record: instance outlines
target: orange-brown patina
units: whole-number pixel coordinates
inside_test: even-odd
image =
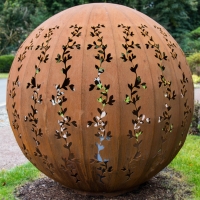
[[[130,190],[149,179],[169,164],[176,155],[184,143],[191,120],[193,109],[193,86],[190,71],[183,53],[178,44],[162,26],[143,14],[133,9],[119,5],[104,3],[98,3],[78,6],[66,10],[50,18],[33,31],[18,50],[9,75],[7,91],[7,109],[11,125],[17,141],[24,155],[40,170],[48,176],[66,186],[84,193],[89,193],[109,195],[116,195]]]

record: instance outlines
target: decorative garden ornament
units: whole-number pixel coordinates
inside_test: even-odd
[[[104,3],[95,3],[70,8],[50,18],[33,31],[18,50],[9,75],[7,91],[7,108],[11,126],[17,141],[23,153],[38,169],[51,178],[70,188],[85,193],[93,194],[116,195],[131,190],[136,186],[148,180],[169,164],[176,155],[184,143],[191,120],[193,111],[193,85],[190,71],[183,52],[175,41],[163,27],[145,15],[133,9],[119,5]]]

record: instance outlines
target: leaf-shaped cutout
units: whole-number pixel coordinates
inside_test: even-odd
[[[95,87],[95,85],[94,84],[90,84],[89,92],[90,91],[92,91]]]
[[[167,57],[169,57],[165,55],[165,52],[163,52],[163,59],[166,60],[167,60]]]
[[[34,152],[35,156],[43,157],[42,156],[42,154],[38,147],[36,147],[36,152]]]
[[[144,89],[147,89],[147,87],[146,83],[143,83],[141,84]]]
[[[73,57],[69,54],[68,53],[67,60],[69,60]]]
[[[102,49],[105,50],[107,47],[107,43],[106,45],[102,45]]]
[[[92,48],[94,46],[92,44],[88,44],[87,49],[88,50]]]
[[[67,90],[67,86],[68,86],[70,82],[70,78],[65,78],[65,79],[61,87],[62,88],[66,90]]]
[[[61,110],[63,115],[67,112],[67,108],[62,109],[61,107]]]
[[[104,51],[100,50],[97,51],[101,54],[104,54]]]
[[[135,46],[140,49],[141,49],[141,48],[140,44],[136,44]]]
[[[129,134],[127,135],[129,138],[129,139],[133,138],[133,132],[130,130],[129,129]]]
[[[61,135],[59,131],[57,129],[55,134],[56,138],[57,139],[61,139]]]
[[[31,82],[32,86],[30,87],[32,88],[36,87],[36,82],[35,77],[32,77]]]
[[[76,127],[77,127],[77,122],[75,121],[70,122]]]
[[[112,98],[114,98],[112,94],[109,98],[108,104],[110,105],[114,105],[112,104],[116,101]]]
[[[100,60],[101,59],[99,54],[96,56],[94,57],[98,60]]]
[[[40,89],[41,85],[42,84],[37,84],[37,89]]]
[[[113,167],[111,166],[110,166],[107,171],[110,172],[114,171],[113,170]]]
[[[75,88],[73,84],[72,84],[70,85],[69,86],[72,91],[75,91]]]
[[[38,130],[38,134],[37,135],[41,137],[43,136],[43,134],[41,128]]]
[[[131,67],[130,70],[135,73],[136,73],[137,67],[138,69],[138,64],[136,64],[135,67]]]
[[[70,148],[72,144],[72,142],[68,143],[70,144],[64,144],[63,146],[68,149],[70,149]]]
[[[96,64],[95,67],[98,71],[99,67],[98,64],[97,66]]]
[[[92,32],[90,32],[90,36],[94,37],[96,35]]]
[[[127,59],[124,53],[123,52],[121,58],[125,63],[127,60]]]
[[[98,152],[103,150],[104,148],[104,146],[98,143],[96,143],[97,149],[98,147]]]
[[[110,61],[114,58],[112,56],[111,58],[111,53],[108,53],[107,56],[106,61],[108,62],[112,62]]]
[[[126,97],[124,101],[128,104],[132,101],[131,100],[129,96],[127,94]]]
[[[44,62],[45,64],[49,58],[49,54],[48,53],[45,57]]]
[[[128,87],[131,91],[133,88],[133,87],[132,83],[130,84],[128,84]]]
[[[100,108],[97,108],[97,111],[99,112],[100,116],[102,112]]]
[[[29,88],[31,84],[29,83],[27,83],[27,88],[26,86],[27,90]]]
[[[141,82],[141,80],[140,76],[137,76],[136,80],[135,81],[135,86],[136,88],[140,88],[140,86],[139,86]]]
[[[126,171],[126,168],[124,167],[120,170],[125,171]]]
[[[126,51],[128,48],[128,46],[126,44],[122,44],[123,47]]]
[[[106,140],[110,141],[111,137],[112,137],[111,132],[112,131],[108,131],[107,134]]]
[[[76,47],[78,49],[82,48],[81,47],[80,44],[77,44]]]
[[[101,119],[105,117],[107,113],[104,111],[101,113],[100,119],[101,117]]]
[[[93,123],[92,121],[88,121],[87,124],[87,128],[91,126]]]

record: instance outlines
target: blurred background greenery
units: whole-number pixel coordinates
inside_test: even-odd
[[[14,55],[21,44],[30,33],[34,29],[45,20],[51,16],[65,9],[82,4],[98,2],[104,2],[120,4],[133,8],[149,16],[166,28],[179,44],[188,58],[188,62],[193,74],[200,76],[200,0],[124,0],[57,0],[59,1],[51,0],[0,0],[0,56],[5,55]],[[9,63],[14,59],[9,56],[7,57],[0,58],[0,62],[5,60]],[[0,67],[0,73],[5,72],[5,67]]]

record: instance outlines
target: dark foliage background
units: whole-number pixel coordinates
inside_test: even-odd
[[[0,0],[0,55],[13,53],[14,54],[22,42],[35,27],[51,16],[65,9],[82,4],[98,2],[104,2],[120,4],[136,9],[148,15],[162,25],[168,30],[181,46],[184,52],[188,55],[192,53],[200,51],[200,0],[161,0],[163,1],[157,0],[56,0],[8,0]]]

